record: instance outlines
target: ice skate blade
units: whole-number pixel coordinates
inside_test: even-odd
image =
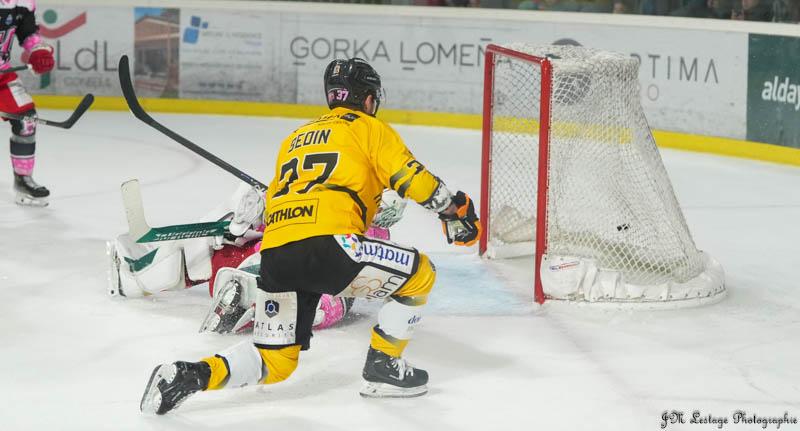
[[[25,194],[18,193],[15,197],[15,203],[20,206],[41,207],[45,207],[49,205],[49,202],[47,198],[35,198]]]
[[[369,398],[409,398],[418,397],[426,394],[428,391],[427,385],[423,385],[410,388],[404,388],[384,383],[373,382],[365,381],[359,393],[362,397]]]
[[[170,382],[173,380],[177,372],[177,370],[174,364],[164,364],[156,367],[153,371],[147,385],[140,403],[140,409],[142,413],[151,415],[164,414],[165,412],[159,413],[162,400],[162,396],[159,387],[159,383],[163,381]]]
[[[230,280],[214,293],[214,297],[211,305],[204,319],[199,330],[200,333],[209,332],[214,332],[225,333],[231,331],[219,329],[224,315],[234,312],[235,307],[238,306],[239,299],[241,295],[241,285],[235,280]]]
[[[108,267],[107,281],[108,292],[112,297],[119,296],[125,297],[123,296],[120,290],[119,260],[114,243],[107,241],[106,244],[106,252]]]

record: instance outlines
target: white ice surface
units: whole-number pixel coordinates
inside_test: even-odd
[[[431,373],[430,394],[411,400],[367,400],[359,397],[360,373],[377,305],[359,305],[358,315],[344,326],[318,332],[292,378],[282,384],[197,394],[168,417],[143,417],[137,405],[150,372],[157,363],[203,358],[242,338],[196,333],[209,299],[204,286],[158,298],[127,301],[106,296],[104,241],[126,230],[118,186],[125,179],[140,178],[150,224],[161,225],[191,221],[227,197],[239,181],[123,113],[90,112],[72,131],[40,127],[36,179],[53,191],[50,208],[21,208],[12,203],[10,165],[0,164],[0,430],[381,430],[657,430],[662,412],[674,409],[728,417],[737,409],[766,416],[800,415],[800,270],[800,169],[708,155],[663,151],[663,156],[697,244],[724,264],[729,295],[722,303],[703,308],[653,312],[611,311],[553,305],[533,306],[528,286],[467,250],[446,246],[437,218],[412,205],[393,238],[430,253],[438,269],[438,280],[424,320],[405,356]],[[270,179],[277,144],[300,120],[174,115],[156,115],[161,121],[264,182]],[[451,186],[479,198],[479,132],[398,125],[398,129],[418,158]],[[711,430],[715,425],[687,425],[668,429]],[[755,429],[759,426],[728,425],[725,429]],[[41,115],[58,118],[67,114],[51,110]]]

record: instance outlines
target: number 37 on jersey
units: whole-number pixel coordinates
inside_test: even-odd
[[[299,128],[282,142],[275,168],[275,174],[267,193],[266,224],[263,248],[269,248],[314,236],[365,232],[377,208],[377,200],[385,187],[391,187],[401,194],[421,203],[433,195],[439,185],[439,180],[431,174],[415,159],[395,131],[382,121],[345,108],[336,108],[328,114]]]

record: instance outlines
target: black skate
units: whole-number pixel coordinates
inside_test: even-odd
[[[154,369],[146,388],[140,404],[140,410],[144,413],[162,415],[177,408],[185,399],[196,392],[206,389],[210,378],[211,371],[209,365],[204,362],[195,363],[179,361],[171,364],[160,365]]]
[[[415,368],[401,358],[394,358],[370,347],[362,375],[365,381],[360,393],[364,397],[385,398],[406,398],[424,395],[427,391],[428,373],[424,370]]]
[[[30,175],[20,175],[15,173],[14,189],[16,193],[15,201],[18,205],[29,206],[36,206],[43,207],[48,205],[48,198],[50,194],[49,190],[45,187],[38,184],[34,181]]]

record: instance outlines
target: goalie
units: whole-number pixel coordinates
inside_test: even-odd
[[[242,184],[229,201],[212,211],[211,216],[222,220],[230,219],[229,230],[224,237],[195,238],[166,242],[139,243],[127,233],[118,236],[115,241],[107,243],[107,254],[109,258],[109,293],[113,296],[136,298],[183,289],[207,282],[212,303],[199,332],[238,333],[252,328],[257,279],[260,269],[259,251],[264,228],[263,215],[264,205],[263,194]],[[389,189],[380,195],[380,207],[367,234],[373,238],[386,240],[390,238],[389,228],[400,220],[407,202]],[[324,329],[341,321],[353,305],[353,298],[338,298],[324,294],[318,303],[314,323],[314,329]]]

